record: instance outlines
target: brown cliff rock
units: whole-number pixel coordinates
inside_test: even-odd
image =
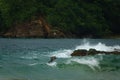
[[[7,37],[12,37],[23,38],[27,38],[31,37],[29,38],[33,37],[36,38],[34,37],[47,38],[58,38],[66,36],[64,34],[64,33],[59,30],[53,29],[51,25],[47,23],[47,22],[44,18],[40,16],[41,17],[39,17],[36,19],[32,20],[28,22],[25,22],[21,24],[15,24],[13,28],[12,26],[8,31],[3,34],[1,34],[2,36]]]

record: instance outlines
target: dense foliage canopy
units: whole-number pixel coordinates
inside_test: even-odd
[[[53,27],[61,29],[64,33],[73,34],[77,35],[79,37],[83,35],[90,35],[98,37],[101,36],[107,35],[111,33],[118,34],[120,34],[120,0],[0,0],[0,31],[4,31],[16,23],[21,23],[32,18],[37,17],[37,15],[41,15],[45,16],[46,19]]]

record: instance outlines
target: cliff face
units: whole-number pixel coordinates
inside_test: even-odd
[[[17,24],[11,28],[6,32],[3,34],[1,35],[4,37],[10,37],[25,38],[33,37],[46,38],[59,38],[63,37],[61,38],[65,37],[64,33],[59,30],[54,29],[51,25],[48,24],[46,20],[42,17],[40,16],[38,19],[32,20],[28,22],[25,22],[21,24]]]

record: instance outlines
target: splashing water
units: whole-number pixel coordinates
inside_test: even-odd
[[[70,54],[74,51],[72,50],[58,50],[60,51],[56,51],[52,53],[53,54],[49,56],[56,56],[58,58],[70,58],[72,56]]]
[[[108,51],[106,52],[114,51],[116,49],[120,49],[120,46],[116,45],[117,46],[107,46],[104,44],[100,42],[98,44],[94,45],[93,45],[88,42],[86,43],[76,47],[75,50],[82,49],[84,49],[89,50],[90,48],[95,49],[99,51]]]
[[[107,54],[90,55],[86,56],[72,57],[71,54],[74,50],[80,49],[84,49],[88,50],[91,48],[92,48],[103,51],[114,51],[114,49],[119,51],[120,47],[120,40],[118,39],[84,39],[83,41],[80,39],[0,39],[0,80],[99,80],[119,80],[120,72],[120,55],[105,55]],[[57,57],[57,59],[50,63],[47,63],[52,55]]]
[[[46,63],[48,66],[55,67],[57,66],[57,62],[53,62],[49,63]]]
[[[65,64],[70,64],[71,62],[75,62],[81,64],[86,65],[93,69],[94,71],[96,66],[99,70],[100,68],[99,64],[102,59],[103,59],[101,54],[100,56],[99,54],[99,58],[95,58],[94,56],[90,57],[91,56],[79,58],[72,58],[70,54],[75,50],[82,49],[84,49],[88,50],[92,48],[93,49],[95,49],[99,51],[105,51],[110,52],[111,51],[115,51],[115,49],[120,49],[120,46],[118,45],[111,46],[107,46],[107,45],[100,42],[96,44],[90,44],[90,42],[85,39],[86,40],[83,40],[82,44],[78,46],[77,45],[75,49],[68,49],[67,51],[67,49],[55,51],[56,52],[52,52],[50,56],[56,56],[58,58],[67,58],[70,60]],[[54,62],[52,63],[46,65],[53,66],[57,66],[57,62]]]
[[[96,44],[92,45],[94,44],[90,44],[90,42],[85,39],[84,41],[83,39],[83,43],[80,45],[75,47],[77,48],[73,49],[68,49],[67,51],[67,49],[55,51],[56,52],[52,52],[50,56],[56,56],[58,58],[70,58],[71,57],[70,54],[75,50],[81,49],[85,49],[88,50],[92,48],[93,49],[95,49],[99,51],[107,51],[108,52],[115,51],[115,49],[120,50],[120,46],[118,45],[111,46],[107,46],[107,45],[100,42]]]
[[[93,57],[88,57],[84,58],[79,58],[81,59],[77,58],[71,59],[71,61],[76,62],[80,64],[86,65],[90,67],[91,69],[95,70],[95,66],[96,67],[100,69],[99,62],[99,60]]]

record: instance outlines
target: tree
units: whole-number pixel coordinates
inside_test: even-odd
[[[2,29],[6,30],[7,29],[13,25],[19,23],[17,24],[22,24],[22,22],[26,21],[31,20],[32,17],[44,16],[49,23],[50,24],[54,27],[53,28],[61,29],[64,33],[69,34],[73,34],[78,36],[79,37],[88,35],[97,36],[95,37],[103,36],[109,34],[112,32],[116,34],[120,34],[119,30],[120,20],[120,0],[0,0],[0,27],[1,31]],[[4,27],[1,27],[2,26]]]

